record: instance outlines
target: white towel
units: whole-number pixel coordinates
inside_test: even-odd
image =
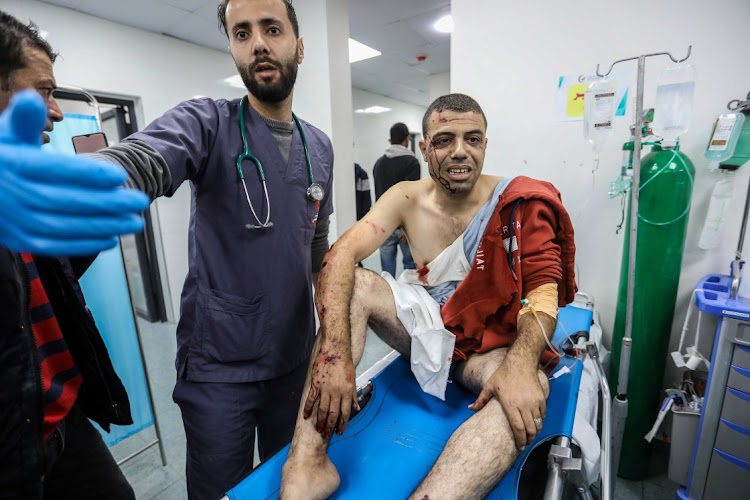
[[[412,339],[410,357],[411,369],[423,391],[444,400],[447,381],[452,360],[455,341],[455,335],[445,329],[440,313],[440,307],[422,286],[401,282],[397,283],[389,273],[383,271],[382,276],[389,284],[393,293],[398,317]]]
[[[462,281],[467,275],[471,268],[464,251],[464,235],[462,234],[454,240],[452,244],[446,248],[426,266],[427,272],[410,269],[405,269],[398,279],[398,283],[406,283],[418,286],[436,286],[449,281]]]
[[[598,407],[598,397],[599,385],[593,361],[588,356],[583,363],[583,371],[579,388],[576,411],[572,433],[572,441],[580,447],[586,479],[590,485],[598,478],[600,470],[601,450],[600,439],[596,431]]]

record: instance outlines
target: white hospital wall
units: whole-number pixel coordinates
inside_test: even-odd
[[[439,97],[450,92],[450,72],[434,74],[429,76],[429,100],[432,102]]]
[[[33,0],[1,0],[0,8],[23,20],[31,19],[42,29],[49,32],[48,40],[61,55],[54,67],[58,83],[76,86],[102,93],[135,97],[138,114],[138,123],[141,128],[181,101],[199,95],[215,98],[235,98],[243,95],[244,91],[224,85],[221,80],[236,73],[231,56],[227,53],[207,48],[173,38],[129,27]],[[325,0],[309,0],[296,7],[306,48],[305,62],[300,66],[295,94],[295,112],[331,135],[333,116],[328,71],[320,71],[328,68],[328,36],[325,17],[329,15]],[[190,197],[189,187],[186,182],[172,198],[161,198],[155,202],[157,220],[160,227],[164,259],[159,263],[166,271],[169,289],[164,290],[166,299],[171,301],[171,320],[179,318],[179,299],[187,269],[187,250]],[[352,168],[344,173],[351,175],[350,184],[354,184]],[[340,10],[342,0],[331,2]],[[344,119],[351,119],[348,106]],[[343,143],[351,145],[351,138],[344,138]],[[355,205],[352,189],[351,206]]]
[[[691,63],[696,67],[697,79],[692,124],[682,143],[682,150],[694,161],[697,170],[672,336],[674,347],[686,312],[689,295],[698,279],[708,273],[726,273],[736,245],[750,167],[745,167],[737,176],[735,196],[724,239],[715,251],[705,252],[696,246],[716,175],[709,173],[702,155],[716,115],[726,109],[728,100],[744,97],[750,89],[750,68],[742,58],[750,43],[750,32],[731,20],[750,20],[750,3],[745,0],[634,1],[626,3],[585,1],[576,3],[533,0],[522,2],[488,2],[484,0],[452,0],[452,11],[456,27],[451,44],[451,91],[471,94],[483,107],[489,119],[489,142],[484,172],[495,174],[521,174],[552,181],[558,188],[575,223],[579,288],[595,296],[608,343],[611,338],[618,290],[623,234],[614,235],[620,216],[620,201],[607,199],[608,184],[620,173],[620,145],[627,140],[632,109],[626,117],[617,117],[614,132],[603,150],[601,165],[594,178],[591,172],[591,151],[582,137],[582,122],[555,122],[554,107],[559,76],[593,72],[599,62],[606,68],[615,60],[647,53],[669,51],[680,59],[692,43]],[[645,85],[645,107],[653,107],[658,79],[663,69],[672,64],[667,57],[648,58]],[[625,64],[634,72],[631,97],[635,96],[635,61]]]
[[[331,138],[334,150],[334,197],[335,213],[330,219],[329,239],[332,243],[338,235],[353,225],[356,219],[354,190],[342,188],[354,185],[354,174],[352,165],[351,80],[350,67],[348,61],[348,6],[345,0],[308,0],[294,4],[305,49],[305,58],[299,69],[294,98],[294,112],[319,128]]]
[[[421,138],[421,122],[426,108],[394,99],[357,88],[352,88],[352,110],[362,109],[377,105],[390,108],[390,111],[378,114],[369,114],[352,112],[353,120],[354,144],[354,162],[358,163],[368,174],[370,180],[373,204],[375,195],[372,171],[374,164],[390,145],[389,140],[391,126],[399,121],[406,124],[410,131],[418,133],[418,139]],[[422,178],[428,175],[426,165],[422,158],[417,145],[415,149],[417,157],[420,161]]]
[[[333,242],[356,222],[356,207],[353,149],[352,89],[348,42],[349,36],[349,9],[347,0],[315,0],[315,2],[305,1],[300,11],[300,19],[321,42],[322,47],[327,43],[329,59],[328,66],[317,67],[317,72],[310,72],[314,77],[326,67],[330,76],[330,85],[326,92],[318,95],[306,94],[306,100],[326,99],[330,102],[332,126],[331,139],[333,143],[335,160],[334,165],[334,198],[336,210],[333,218],[329,241]],[[318,26],[305,17],[305,9],[316,10],[326,9],[327,17],[327,28],[325,32],[317,31]]]

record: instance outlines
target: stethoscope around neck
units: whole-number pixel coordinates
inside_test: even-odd
[[[270,221],[270,203],[264,171],[260,160],[250,152],[246,134],[245,119],[245,109],[247,100],[247,96],[243,96],[240,105],[240,122],[243,151],[237,158],[236,163],[237,172],[242,183],[248,205],[258,225],[250,223],[245,226],[248,229],[265,229],[273,227],[274,223]],[[242,162],[246,159],[252,161],[256,166],[263,188],[267,208],[267,212],[264,223],[259,218],[250,199],[244,177],[242,166]],[[306,193],[308,199],[316,203],[316,207],[319,211],[319,204],[322,200],[324,196],[324,191],[321,185],[315,182],[305,134],[300,122],[296,116],[292,114],[293,119],[299,131],[304,149],[310,184]]]

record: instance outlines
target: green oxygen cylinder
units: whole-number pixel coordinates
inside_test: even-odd
[[[649,444],[644,438],[653,425],[659,409],[661,387],[673,319],[695,171],[693,164],[679,149],[666,149],[656,146],[641,160],[636,264],[631,356],[627,395],[629,404],[619,463],[619,475],[624,478],[637,480],[645,478],[649,469]],[[610,378],[613,392],[618,378],[622,339],[625,332],[627,302],[630,220],[629,208],[622,259],[618,299],[613,337],[613,347]]]

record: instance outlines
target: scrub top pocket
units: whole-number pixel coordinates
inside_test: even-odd
[[[202,351],[209,358],[221,362],[247,361],[261,358],[266,354],[265,329],[266,316],[268,308],[267,297],[263,292],[249,299],[210,289],[203,291],[204,304],[200,310],[202,330]]]

